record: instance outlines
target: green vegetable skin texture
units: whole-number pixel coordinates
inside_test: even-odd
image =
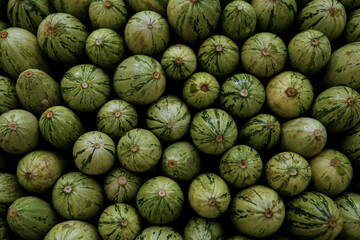
[[[341,152],[345,154],[354,164],[358,164],[360,159],[360,150],[359,146],[360,142],[360,123],[345,133],[344,137],[341,141],[340,148],[339,148]]]
[[[285,206],[280,196],[273,190],[265,186],[259,185],[255,185],[239,192],[233,197],[230,208],[231,214],[231,221],[239,232],[246,234],[252,237],[263,238],[275,233],[281,226],[285,218]]]
[[[162,239],[171,240],[183,240],[183,237],[177,232],[172,228],[167,226],[151,226],[146,228],[134,239],[137,240],[164,240]]]
[[[222,226],[219,221],[201,217],[198,216],[190,218],[184,229],[184,240],[208,239],[217,240],[222,240],[223,238],[223,230]]]
[[[158,13],[165,17],[166,15],[168,0],[127,0],[127,2],[130,6],[135,12],[138,12],[146,10],[150,10]]]
[[[3,216],[1,216],[0,219],[0,239],[6,240],[10,238],[7,237],[9,237],[10,229],[6,221],[6,218]]]
[[[182,190],[177,182],[167,177],[162,176],[158,176],[152,178],[148,180],[142,185],[137,194],[136,198],[136,202],[137,210],[142,218],[151,224],[168,224],[172,222],[177,219],[182,211],[183,206],[184,202],[184,196]]]
[[[16,175],[8,173],[0,173],[0,214],[3,215],[7,213],[8,209],[9,206],[17,199],[23,196],[24,195],[24,191],[17,180],[17,179]]]
[[[78,240],[85,240],[90,239],[95,240],[99,240],[101,239],[97,230],[95,226],[89,223],[83,221],[77,220],[69,220],[57,224],[47,233],[44,239],[45,240],[65,240],[69,239]]]
[[[20,102],[17,96],[16,91],[15,83],[10,79],[6,77],[0,76],[0,115],[12,109],[15,109],[20,107]]]
[[[57,12],[62,12],[70,14],[84,22],[88,19],[89,12],[88,14],[88,12],[89,6],[92,0],[78,0],[74,2],[75,1],[69,0],[51,0],[51,1]]]
[[[337,205],[335,201],[325,195],[318,192],[313,191],[311,192],[305,192],[289,202],[286,206],[286,223],[289,231],[294,237],[318,240],[335,239],[340,233],[342,229],[344,221],[340,207]]]
[[[344,32],[345,38],[347,43],[357,42],[360,41],[360,10],[358,9],[357,9],[350,13]]]
[[[342,230],[340,234],[340,237],[344,239],[350,239],[359,240],[360,238],[360,232],[358,226],[358,224],[360,220],[360,195],[356,193],[353,193],[348,192],[344,193],[335,199],[336,202],[340,207],[342,211],[342,214],[344,222]]]

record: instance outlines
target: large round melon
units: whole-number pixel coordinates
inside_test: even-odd
[[[91,0],[75,0],[77,1],[69,0],[51,0],[51,2],[55,8],[57,12],[61,12],[70,14],[84,22],[88,21],[88,15],[89,15],[88,11],[90,3],[93,1]]]
[[[16,175],[2,172],[1,174],[0,172],[0,187],[1,191],[0,196],[0,214],[2,215],[6,214],[7,211],[9,206],[17,199],[24,196],[24,194],[25,194],[23,189],[17,180],[17,179]]]
[[[358,226],[360,219],[360,195],[357,193],[346,192],[348,193],[343,193],[342,195],[335,199],[336,202],[340,207],[342,211],[342,215],[344,222],[342,230],[339,236],[343,239],[359,239],[360,237],[360,230]]]
[[[168,0],[126,0],[126,1],[131,8],[136,12],[138,12],[146,10],[150,10],[158,13],[165,17],[167,8]]]
[[[222,226],[220,222],[214,219],[210,219],[201,217],[200,216],[197,216],[190,218],[185,226],[184,231],[184,240],[200,239],[204,239],[219,240],[223,239],[224,231]]]
[[[358,42],[360,41],[360,9],[357,9],[352,12],[349,15],[344,32],[345,39],[347,43]]]
[[[45,240],[64,240],[68,239],[75,240],[83,240],[87,239],[96,240],[100,240],[100,237],[98,231],[95,226],[87,222],[82,221],[78,220],[69,220],[57,224],[47,233],[44,239]]]
[[[359,164],[360,162],[360,147],[359,149],[360,143],[360,124],[358,124],[345,133],[341,141],[339,150],[346,155],[353,163],[355,165]]]
[[[134,239],[137,240],[160,240],[164,239],[169,240],[183,240],[183,239],[182,235],[177,232],[174,228],[167,226],[151,226],[146,228]]]
[[[8,111],[13,109],[20,108],[20,102],[17,96],[16,91],[15,82],[10,79],[6,77],[0,76],[0,115]]]

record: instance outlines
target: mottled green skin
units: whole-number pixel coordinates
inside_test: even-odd
[[[136,199],[136,203],[137,209],[141,217],[151,224],[168,224],[172,222],[177,219],[182,211],[183,206],[184,202],[184,196],[182,190],[177,182],[167,177],[162,176],[158,176],[150,179],[145,182],[140,188],[137,194]]]
[[[335,199],[336,202],[340,207],[342,211],[342,215],[344,222],[342,230],[339,236],[343,239],[348,239],[359,240],[360,238],[360,230],[358,227],[360,219],[360,195],[357,193],[353,193],[347,192],[342,194],[342,195]]]
[[[91,23],[93,29],[105,28],[109,28],[115,30],[113,31],[120,32],[125,26],[126,22],[128,18],[128,12],[124,0],[109,0],[111,1],[103,0],[92,0],[89,6],[89,16]],[[111,2],[111,6],[107,8],[107,3],[104,2]]]
[[[142,182],[141,175],[132,172],[123,167],[117,167],[112,170],[106,177],[104,181],[104,189],[106,196],[109,201],[113,203],[122,202],[131,202],[136,199],[136,195],[141,186]]]
[[[45,17],[50,14],[54,12],[53,6],[49,0],[9,0],[7,7],[7,15],[10,23],[13,27],[17,27],[25,29],[35,34],[37,33],[38,26]]]
[[[287,58],[287,50],[286,46],[281,38],[274,34],[266,32],[262,32],[254,35],[247,39],[244,43],[241,50],[241,59],[244,70],[255,76],[261,78],[271,77],[280,72],[285,66]]]
[[[61,105],[63,100],[62,99],[59,83],[55,81],[52,77],[45,72],[41,70],[37,69],[28,69],[20,74],[16,82],[16,93],[20,101],[22,106],[27,110],[31,112],[38,117],[47,109],[52,106]]]
[[[10,75],[11,79],[15,81],[18,78],[19,74],[28,69],[34,68],[49,72],[48,66],[43,56],[43,54],[38,44],[36,36],[30,32],[24,29],[20,28],[11,27],[3,30],[0,33],[0,35],[7,35],[5,38],[0,36],[0,68],[5,72]]]
[[[161,157],[162,151],[162,147],[160,142],[158,139],[153,133],[145,129],[137,128],[127,132],[119,141],[117,147],[117,152],[118,158],[121,164],[126,168],[131,171],[136,172],[143,172],[151,170],[159,161]]]
[[[323,33],[327,36],[330,41],[332,41],[339,37],[343,31],[345,27],[347,19],[346,12],[344,7],[339,1],[335,0],[315,0],[308,3],[300,12],[297,17],[297,21],[300,27],[300,31],[311,29],[317,30]]]
[[[60,12],[58,13],[50,14],[41,22],[38,28],[37,35],[37,40],[40,47],[43,52],[51,59],[56,62],[66,64],[73,65],[79,62],[80,58],[85,54],[85,48],[86,40],[88,36],[88,31],[83,23],[78,19],[72,15],[65,13]],[[73,9],[74,4],[71,4]]]
[[[311,181],[315,191],[317,191],[327,195],[328,196],[335,196],[346,190],[350,183],[353,177],[353,168],[351,163],[349,159],[342,153],[338,151],[330,149],[325,149],[318,154],[309,161],[312,173]]]
[[[8,111],[13,109],[20,108],[20,102],[18,98],[16,93],[15,82],[10,79],[6,77],[0,76],[0,115]]]
[[[243,41],[250,37],[255,32],[256,24],[256,13],[253,6],[249,2],[243,1],[235,0],[226,5],[222,12],[221,19],[221,24],[223,32],[229,37],[233,40],[237,42]]]
[[[347,43],[358,42],[360,41],[360,9],[357,9],[350,13],[350,14],[347,21],[344,32],[345,39]]]
[[[161,58],[161,64],[165,72],[167,77],[179,81],[183,81],[195,73],[197,66],[197,57],[193,49],[186,45],[182,44],[175,44],[166,49],[163,54]]]
[[[219,83],[215,77],[210,74],[206,72],[197,72],[189,77],[184,84],[182,94],[184,99],[187,104],[197,109],[205,108],[209,107],[215,103],[219,96],[220,92],[220,87]]]
[[[360,162],[360,147],[359,149],[360,143],[360,123],[356,125],[353,128],[346,132],[340,143],[340,151],[346,155],[354,164],[359,164]]]
[[[138,115],[136,109],[130,104],[123,100],[117,99],[113,99],[102,106],[99,111],[96,118],[96,122],[97,130],[105,133],[115,140],[119,140],[126,132],[133,129],[137,127],[138,123]]]
[[[227,240],[252,240],[249,238],[245,237],[241,235],[235,235],[237,236],[233,236],[226,239]]]
[[[324,73],[322,81],[325,87],[330,87],[340,85],[344,85],[356,89],[360,89],[360,75],[358,74],[360,70],[360,42],[355,42],[343,46],[339,48],[333,52],[327,65],[324,70]]]
[[[0,117],[0,147],[6,152],[12,154],[19,155],[27,153],[33,150],[37,147],[41,137],[40,132],[38,126],[38,119],[31,113],[25,110],[19,109],[14,109],[3,113]]]
[[[44,239],[45,240],[65,240],[69,239],[76,240],[89,240],[87,239],[95,240],[99,240],[101,239],[97,230],[95,226],[89,223],[83,221],[77,220],[69,220],[57,224],[47,233]]]
[[[89,220],[100,214],[103,209],[105,196],[104,196],[103,191],[99,183],[95,179],[84,174],[80,172],[69,172],[61,177],[56,183],[53,188],[52,193],[52,203],[57,212],[65,219]]]
[[[5,30],[3,29],[9,28],[9,24],[1,20],[0,21],[0,31]]]
[[[39,193],[44,192],[53,187],[56,181],[61,177],[65,170],[66,164],[65,160],[58,154],[52,151],[46,150],[37,150],[29,153],[20,159],[17,165],[16,175],[19,183],[24,189],[30,192]]]
[[[171,227],[165,226],[151,226],[146,228],[134,239],[137,240],[164,240],[162,239],[171,240],[183,240],[183,237]]]
[[[239,73],[234,75],[223,82],[220,93],[220,100],[221,108],[223,109],[236,118],[240,118],[244,119],[252,116],[258,113],[261,109],[265,102],[265,91],[264,87],[260,81],[256,77],[252,75],[243,73]]]
[[[239,49],[236,43],[228,37],[224,35],[214,35],[205,40],[201,45],[198,51],[198,57],[199,63],[202,69],[216,77],[221,78],[227,77],[233,73],[238,67],[240,60],[240,56]]]
[[[73,158],[78,169],[84,173],[90,175],[97,175],[106,173],[112,167],[115,162],[116,158],[116,146],[113,140],[109,136],[104,133],[97,131],[90,131],[80,136],[76,141],[73,148]]]
[[[122,38],[118,33],[111,29],[106,28],[102,28],[92,32],[87,39],[85,47],[86,53],[90,60],[96,65],[103,68],[111,69],[115,69],[119,64],[125,57],[125,44]]]
[[[6,221],[6,218],[3,216],[1,216],[0,219],[0,239],[3,240],[8,240],[9,238],[10,229]]]
[[[98,229],[100,234],[103,239],[112,240],[122,240],[133,239],[140,233],[141,229],[141,219],[136,209],[129,205],[124,203],[117,203],[107,207],[102,213],[98,221]]]
[[[196,216],[189,219],[184,229],[184,240],[210,239],[213,240],[223,240],[223,228],[219,221]]]
[[[237,188],[243,188],[248,187],[255,184],[261,176],[263,168],[263,163],[261,158],[258,152],[254,149],[248,146],[244,145],[237,145],[228,150],[221,158],[219,166],[219,170],[221,177],[231,185]]]
[[[116,94],[122,99],[130,103],[130,104],[143,105],[149,104],[157,100],[164,92],[166,84],[166,77],[161,65],[157,60],[151,57],[143,55],[133,55],[120,63],[115,72],[113,82],[113,87]]]
[[[191,124],[190,129],[190,135],[193,142],[196,147],[204,153],[214,155],[218,155],[222,154],[229,149],[234,145],[238,135],[237,127],[234,119],[225,111],[221,109],[214,108],[210,108],[197,113],[194,117]]]
[[[89,6],[92,0],[79,0],[75,1],[71,0],[51,0],[51,1],[57,12],[62,12],[70,14],[84,22],[88,20],[89,12],[88,13]]]
[[[280,138],[280,133],[281,129],[279,121],[273,116],[269,114],[258,114],[250,119],[244,123],[239,131],[239,142],[249,146],[260,152],[263,152],[269,150],[275,146],[278,142]]]
[[[326,35],[319,31],[310,29],[301,32],[294,36],[289,43],[288,48],[288,52],[289,62],[292,69],[306,75],[309,74],[309,75],[314,74],[320,71],[326,65],[330,58],[331,54],[331,44],[329,40]]]
[[[313,191],[311,192],[305,192],[289,202],[286,206],[286,225],[289,231],[292,235],[294,237],[302,239],[312,239],[316,240],[335,239],[340,233],[344,223],[341,210],[335,201],[325,195],[318,192]],[[332,227],[330,225],[330,220],[336,221],[336,226]]]
[[[188,108],[184,102],[179,98],[174,95],[167,95],[160,98],[156,102],[149,106],[146,117],[146,121],[147,129],[153,133],[161,140],[169,142],[172,142],[180,139],[187,133],[190,126],[191,118],[190,112]]]
[[[0,214],[2,215],[6,214],[9,206],[17,199],[23,196],[24,196],[24,191],[17,180],[17,179],[16,175],[8,173],[2,173],[4,172],[0,173]]]
[[[311,168],[307,160],[300,155],[293,152],[281,152],[272,157],[267,163],[265,167],[265,174],[268,185],[280,194],[284,196],[294,196],[304,191],[309,184],[311,180],[312,173]]]
[[[199,152],[192,143],[185,141],[180,141],[182,142],[177,142],[170,145],[164,150],[162,155],[161,162],[161,167],[164,174],[169,177],[177,181],[189,181],[199,174],[201,170],[202,166],[201,157]]]
[[[219,0],[206,0],[194,1],[194,2],[186,0],[169,0],[167,8],[167,12],[168,20],[169,24],[178,36],[184,41],[189,44],[194,44],[198,42],[201,42],[208,37],[210,37],[215,30],[220,20],[221,12],[221,8]]]
[[[343,5],[347,11],[355,10],[356,9],[360,7],[360,1],[358,0],[340,0],[340,3],[343,4]]]
[[[66,107],[62,106],[55,106],[46,110],[41,116],[39,120],[39,125],[40,131],[44,139],[49,143],[55,147],[59,149],[67,151],[71,151],[76,140],[86,131],[79,118],[73,111]]]
[[[146,10],[150,10],[158,13],[165,17],[166,15],[167,10],[168,0],[126,0],[126,1],[131,8],[136,12],[144,11]]]
[[[216,218],[224,214],[224,212],[228,209],[231,199],[231,193],[229,188],[227,184],[221,177],[214,173],[203,173],[195,178],[191,183],[188,190],[188,197],[191,208],[199,215],[206,218]]]
[[[27,196],[16,199],[10,206],[7,215],[7,222],[14,233],[21,237],[25,239],[32,240],[39,240],[44,238],[48,231],[50,231],[53,226],[57,224],[58,219],[55,211],[49,203],[44,200],[37,197],[31,196]]]
[[[292,71],[285,71],[273,77],[268,83],[266,87],[266,101],[268,106],[273,113],[282,118],[293,118],[301,116],[308,111],[311,107],[314,97],[314,93],[312,85],[309,79],[301,73]]]
[[[146,55],[151,56],[162,53],[165,50],[170,39],[170,29],[168,24],[165,18],[163,18],[160,14],[153,11],[142,11],[135,14],[130,18],[126,24],[124,34],[124,38],[127,46],[131,53],[136,54],[142,54]]]
[[[353,127],[359,122],[360,118],[360,94],[352,88],[344,86],[336,86],[327,89],[320,93],[316,98],[314,102],[312,107],[311,112],[312,117],[320,121],[326,128],[328,132],[335,133],[351,129]],[[348,102],[352,100],[355,102]]]
[[[281,226],[285,218],[285,206],[279,194],[270,188],[260,185],[255,185],[238,192],[232,199],[230,210],[231,221],[239,232],[243,233],[255,238],[264,238],[276,232]]]

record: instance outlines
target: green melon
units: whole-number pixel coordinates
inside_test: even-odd
[[[343,4],[343,5],[348,12],[352,10],[356,9],[360,7],[360,1],[358,0],[340,0],[340,3]]]
[[[45,240],[65,240],[69,239],[74,240],[84,240],[88,239],[95,240],[99,240],[101,239],[97,230],[95,226],[89,223],[83,221],[77,220],[69,220],[57,224],[47,233],[44,239]]]
[[[225,240],[252,240],[249,238],[245,237],[241,235],[237,235],[230,237]],[[277,239],[275,240],[279,240],[281,239]]]
[[[2,215],[6,214],[9,206],[17,199],[24,196],[24,191],[23,189],[17,180],[17,179],[16,175],[8,173],[1,172],[0,175],[0,215]],[[2,239],[1,236],[0,239]]]
[[[84,22],[88,20],[89,11],[88,13],[89,6],[92,0],[79,0],[75,1],[71,0],[51,0],[51,1],[57,12],[61,12],[70,14]]]
[[[184,240],[205,239],[217,240],[221,240],[223,239],[224,231],[222,226],[219,221],[213,219],[209,219],[197,216],[189,219],[184,229]]]
[[[339,150],[343,153],[356,165],[360,163],[360,147],[359,149],[360,143],[360,123],[353,127],[353,128],[346,132],[341,141]]]
[[[356,9],[350,13],[346,24],[344,32],[344,36],[346,40],[347,43],[358,42],[360,41],[360,9]]]
[[[0,76],[0,115],[10,110],[20,108],[20,102],[17,96],[16,91],[16,86],[14,82],[10,79],[6,77]]]
[[[4,240],[8,240],[9,238],[10,233],[10,229],[6,221],[6,218],[3,216],[1,216],[0,219],[0,239]]]
[[[164,240],[162,239],[171,240],[183,240],[183,237],[176,230],[171,227],[167,226],[151,226],[146,228],[134,239],[137,240]]]
[[[138,12],[146,10],[150,10],[158,13],[165,17],[166,15],[168,0],[127,0],[128,5],[136,12]]]

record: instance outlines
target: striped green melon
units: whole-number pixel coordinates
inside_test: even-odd
[[[51,59],[59,63],[68,64],[74,64],[80,61],[80,58],[84,55],[85,51],[85,46],[88,35],[88,31],[85,26],[80,20],[73,16],[69,14],[65,13],[55,13],[47,16],[40,24],[38,28],[37,35],[37,40],[40,47],[43,52]]]
[[[97,175],[102,174],[108,171],[112,167],[115,162],[116,158],[116,146],[113,140],[109,136],[104,133],[97,131],[89,131],[80,136],[76,141],[73,148],[73,158],[78,169],[84,173],[90,175]]]
[[[247,118],[252,116],[258,113],[261,109],[265,102],[265,91],[264,87],[260,81],[256,77],[252,75],[243,73],[239,73],[232,76],[222,83],[220,94],[220,101],[221,107],[235,118]]]
[[[335,0],[313,0],[307,4],[299,13],[297,17],[297,20],[300,27],[300,31],[311,29],[317,30],[323,33],[327,36],[330,41],[334,40],[340,36],[344,29],[346,24],[347,18],[346,12],[344,7],[339,1]]]
[[[20,108],[20,102],[17,96],[16,91],[15,82],[8,78],[3,76],[0,76],[0,115],[10,110]]]
[[[9,206],[17,199],[24,196],[24,191],[23,189],[17,180],[17,179],[16,175],[8,173],[1,172],[0,175],[0,214],[2,215],[6,214]]]
[[[197,72],[189,77],[184,84],[182,94],[184,99],[187,104],[197,109],[211,107],[209,106],[213,105],[218,98],[220,93],[220,87],[219,83],[216,78],[212,75],[206,72]]]
[[[168,224],[172,222],[177,219],[182,211],[183,206],[184,202],[184,196],[182,190],[177,182],[167,177],[162,176],[158,176],[150,179],[145,182],[140,188],[137,194],[136,199],[136,203],[137,209],[142,218],[143,218],[148,222],[152,224]]]
[[[40,141],[41,136],[38,125],[38,119],[31,113],[25,110],[21,109],[14,109],[3,113],[0,117],[0,147],[7,153],[19,155],[27,153],[37,148]]]
[[[314,98],[314,94],[313,87],[309,79],[301,73],[292,71],[285,71],[273,77],[268,83],[266,87],[266,100],[267,104],[271,111],[277,115],[282,118],[293,118],[298,117],[302,115],[308,111],[311,107]]]
[[[94,64],[99,66],[103,68],[114,69],[117,67],[120,62],[124,59],[125,55],[125,44],[122,38],[118,33],[111,29],[106,28],[102,28],[92,32],[88,37],[86,41],[85,49],[88,57]]]
[[[213,219],[209,219],[198,216],[196,216],[189,219],[184,229],[184,240],[202,239],[221,240],[223,239],[224,231],[222,226],[219,221]]]
[[[312,117],[320,121],[326,127],[327,131],[333,133],[348,130],[356,125],[360,120],[360,94],[352,88],[344,86],[336,86],[327,89],[320,93],[316,98],[314,102],[312,107],[311,112]]]
[[[299,194],[304,191],[309,184],[311,180],[312,170],[309,164],[305,158],[298,154],[293,152],[281,152],[272,157],[267,163],[265,167],[265,172],[267,184],[276,191],[280,194],[284,196],[293,196]]]
[[[287,50],[286,46],[281,38],[276,35],[272,33],[266,32],[262,32],[254,35],[247,39],[244,43],[241,50],[241,59],[244,70],[255,76],[260,78],[271,77],[280,72],[285,66],[287,58]]]
[[[57,12],[61,12],[70,14],[84,22],[86,22],[87,21],[89,16],[89,11],[88,13],[89,6],[92,0],[75,0],[77,1],[69,0],[51,0],[51,1]]]
[[[5,30],[3,29],[9,28],[9,24],[1,20],[0,21],[0,31]]]
[[[7,7],[7,15],[10,23],[13,27],[17,27],[25,29],[35,34],[37,33],[38,26],[45,17],[50,14],[54,12],[53,6],[49,0],[9,0]]]
[[[236,124],[233,118],[225,111],[221,109],[214,108],[210,108],[199,112],[195,115],[192,121],[190,128],[190,135],[193,142],[196,147],[204,153],[214,155],[218,155],[222,154],[229,149],[234,145],[238,135],[238,132]]]
[[[233,186],[237,188],[243,188],[251,186],[255,184],[259,179],[262,173],[263,167],[263,163],[261,157],[258,152],[254,149],[248,146],[244,145],[237,145],[228,150],[221,158],[219,166],[219,171],[222,178],[228,183]]]
[[[187,43],[192,44],[200,42],[209,37],[213,34],[219,22],[221,14],[221,8],[219,0],[191,0],[189,3],[189,0],[169,0],[167,10],[168,21],[171,27],[180,38]]]
[[[280,146],[283,151],[295,152],[306,158],[314,156],[321,152],[325,146],[327,141],[327,131],[323,124],[317,120],[312,118],[304,117],[300,117],[282,123],[281,125]]]
[[[127,132],[119,141],[117,147],[117,152],[118,158],[121,164],[126,168],[131,171],[136,172],[143,172],[151,170],[159,161],[161,157],[162,151],[162,147],[160,142],[156,136],[153,133],[145,129],[137,128]]]
[[[360,42],[355,42],[343,46],[339,48],[333,52],[327,65],[324,70],[324,73],[322,79],[323,84],[327,87],[330,87],[340,85],[344,85],[356,89],[360,89],[360,75],[358,74],[360,70]]]
[[[162,239],[171,240],[183,240],[183,237],[176,230],[171,227],[167,226],[151,226],[146,228],[134,239],[137,240],[164,240]]]
[[[0,239],[4,240],[8,240],[9,238],[10,233],[10,229],[6,221],[6,218],[4,216],[0,216]]]
[[[249,3],[245,1],[235,0],[226,5],[222,12],[221,18],[221,22],[222,30],[226,35],[236,42],[243,41],[250,37],[255,32],[256,24],[256,13],[253,6]]]
[[[85,128],[82,124],[79,118],[73,111],[66,107],[62,106],[54,106],[44,111],[39,120],[39,125],[40,131],[44,139],[53,146],[59,149],[67,151],[71,151],[76,140],[85,132]]]
[[[146,10],[150,10],[158,13],[165,17],[166,15],[168,0],[126,0],[126,1],[131,8],[136,12],[138,12]]]
[[[63,174],[65,170],[67,164],[64,159],[60,155],[55,152],[47,150],[37,150],[29,153],[22,157],[18,163],[16,173],[17,179],[20,185],[26,190],[30,192],[39,193],[44,192],[53,187],[56,182]]]
[[[206,218],[216,218],[224,214],[224,212],[228,209],[231,199],[231,193],[229,188],[227,184],[221,177],[214,173],[203,173],[191,181],[188,191],[188,197],[191,208],[199,215]]]
[[[89,16],[91,23],[93,29],[108,28],[118,32],[123,29],[125,25],[128,18],[128,12],[124,0],[92,0],[89,6]]]
[[[340,0],[340,3],[343,4],[343,5],[348,12],[352,10],[354,10],[360,7],[360,1],[358,0]]]
[[[340,151],[343,153],[356,165],[360,163],[360,147],[359,149],[360,143],[360,123],[356,124],[353,128],[346,132],[341,140],[340,145]]]
[[[295,0],[284,0],[272,1],[256,0],[252,0],[251,5],[253,6],[256,13],[256,27],[259,32],[271,32],[275,34],[282,34],[286,32],[292,25],[292,24],[296,18],[297,14],[297,4]]]
[[[113,82],[113,87],[116,94],[122,99],[132,104],[141,105],[149,104],[157,100],[161,96],[165,89],[166,83],[166,77],[161,65],[157,60],[151,57],[143,55],[134,55],[129,57],[120,63],[115,72]]]
[[[357,9],[350,13],[350,14],[347,21],[344,32],[345,39],[347,43],[358,42],[360,41],[360,9]]]
[[[165,18],[158,13],[153,11],[142,11],[133,15],[127,22],[125,27],[124,36],[125,41],[127,46],[131,53],[136,54],[142,54],[151,56],[162,53],[165,50],[170,39],[170,29],[168,24]]]
[[[106,196],[109,201],[114,203],[121,202],[131,202],[136,199],[136,195],[142,183],[141,175],[132,172],[123,167],[116,167],[107,175],[104,181],[104,189]]]
[[[181,139],[187,132],[190,126],[191,118],[190,112],[188,108],[184,102],[179,98],[174,95],[167,95],[160,98],[156,102],[149,106],[146,117],[146,124],[148,129],[157,136],[160,140],[167,141],[175,141]]]
[[[198,58],[200,66],[207,72],[218,78],[223,78],[228,76],[232,74],[238,68],[240,57],[239,49],[236,43],[228,37],[223,35],[213,35],[205,40],[200,46],[198,53]]]
[[[338,151],[330,149],[325,149],[318,154],[309,161],[312,173],[312,177],[311,180],[314,190],[320,192],[329,196],[335,196],[339,194],[347,189],[353,177],[353,168],[351,163],[349,159],[342,153]]]
[[[51,205],[46,201],[37,197],[33,196],[26,196],[17,199],[10,205],[8,210],[7,217],[7,222],[14,233],[19,236],[25,239],[30,240],[39,240],[44,238],[48,231],[50,231],[53,226],[57,224],[58,219],[56,213]]]
[[[61,94],[64,100],[68,106],[72,109],[76,111],[83,112],[93,112],[99,109],[109,99],[111,92],[111,81],[107,74],[101,69],[93,65],[89,64],[81,64],[75,66],[71,68],[67,71],[62,79],[60,84],[61,90]]]
[[[97,130],[105,133],[115,140],[119,139],[128,131],[137,127],[138,123],[138,115],[136,109],[130,104],[123,100],[117,99],[113,99],[104,104],[100,109],[98,113],[96,118],[96,122]]]
[[[62,98],[59,83],[55,81],[52,77],[45,72],[41,70],[37,69],[28,69],[20,74],[16,82],[16,93],[23,107],[37,116],[40,116],[44,111],[50,107],[62,104]]]
[[[186,45],[182,44],[175,44],[166,49],[163,54],[161,58],[161,64],[165,72],[167,77],[174,80],[181,81],[185,80],[193,74],[194,74],[197,67],[197,57],[193,49]]]
[[[280,196],[272,189],[261,185],[256,185],[242,190],[235,195],[232,200],[230,210],[231,221],[239,232],[255,238],[264,238],[276,232],[281,226],[285,218],[285,206]]]
[[[275,146],[278,142],[280,138],[280,132],[281,130],[279,121],[273,116],[269,114],[258,114],[247,121],[243,124],[238,134],[240,143],[247,145],[251,147],[260,152],[263,152],[269,150]]]
[[[52,203],[55,209],[63,218],[68,219],[85,220],[89,220],[101,213],[103,209],[104,203],[104,196],[103,191],[99,183],[95,179],[84,174],[80,172],[69,172],[61,177],[56,183],[53,188],[52,193]]]
[[[360,194],[356,193],[347,192],[342,194],[342,195],[335,199],[336,202],[340,207],[342,211],[342,214],[344,222],[342,230],[339,236],[343,239],[348,239],[359,240],[360,238],[360,230],[358,226],[359,225],[360,217]]]
[[[140,233],[141,229],[141,220],[139,215],[136,209],[129,205],[124,203],[117,203],[107,207],[102,213],[98,221],[98,230],[100,234],[103,239],[112,240],[120,240],[133,239]]]
[[[288,45],[288,52],[289,62],[292,69],[301,73],[310,75],[318,72],[326,65],[330,58],[331,54],[331,44],[329,40],[326,35],[319,31],[310,29],[301,32],[294,36],[291,40]]]
[[[101,239],[98,232],[96,227],[90,223],[78,220],[67,220],[69,221],[64,221],[57,224],[47,233],[44,239],[45,240],[65,240],[69,239],[74,240],[83,240],[88,239],[95,240],[99,240]]]
[[[289,202],[286,206],[286,227],[293,237],[304,239],[324,240],[325,239],[335,239],[340,233],[342,229],[344,221],[342,215],[341,208],[337,205],[335,201],[325,195],[314,191],[301,193],[302,194]]]
[[[48,66],[43,56],[43,54],[38,44],[36,36],[30,32],[24,29],[20,28],[8,28],[0,31],[0,68],[10,76],[14,81],[18,78],[19,74],[28,69],[33,68],[42,70],[46,72],[50,72]]]
[[[199,174],[202,167],[202,163],[200,154],[193,144],[189,142],[185,141],[180,141],[182,142],[177,142],[170,145],[164,150],[162,155],[161,162],[161,167],[163,172],[166,176],[171,178],[177,181],[189,181]]]

